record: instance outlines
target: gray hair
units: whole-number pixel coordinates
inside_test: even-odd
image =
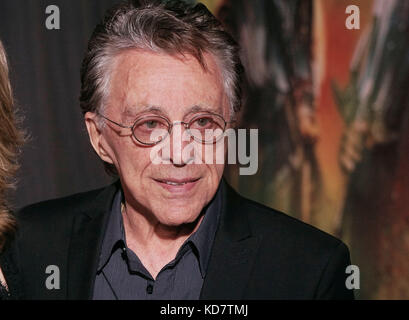
[[[239,110],[241,106],[242,89],[241,84],[243,69],[240,59],[238,45],[229,33],[225,31],[221,24],[203,4],[192,5],[184,1],[167,1],[141,0],[139,1],[125,1],[109,10],[103,21],[96,27],[91,37],[81,70],[81,88],[80,103],[83,114],[87,112],[101,112],[109,92],[110,76],[114,58],[120,53],[129,49],[139,49],[172,55],[187,54],[194,56],[206,71],[206,66],[204,62],[203,54],[207,52],[214,56],[221,73],[225,92],[229,100],[232,117]]]

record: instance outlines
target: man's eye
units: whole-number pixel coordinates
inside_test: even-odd
[[[200,118],[196,120],[195,121],[196,125],[198,125],[200,127],[204,127],[210,124],[211,123],[211,119],[207,118],[203,117],[205,118]]]
[[[158,124],[158,121],[154,120],[147,120],[149,121],[145,121],[144,124],[148,129],[153,129],[157,128]]]

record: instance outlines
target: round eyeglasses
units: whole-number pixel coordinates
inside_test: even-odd
[[[132,126],[127,126],[114,121],[99,113],[97,114],[106,120],[122,128],[126,128],[131,129],[133,137],[141,144],[151,146],[155,145],[164,140],[167,136],[171,134],[174,125],[179,124],[183,125],[188,133],[195,141],[207,144],[211,144],[217,142],[224,134],[227,124],[235,122],[235,121],[228,122],[220,115],[208,112],[196,114],[193,118],[187,122],[180,121],[176,121],[172,123],[166,118],[158,115],[149,115],[138,117]]]

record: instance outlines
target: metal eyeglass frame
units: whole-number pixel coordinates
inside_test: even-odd
[[[158,115],[154,116],[160,118],[167,122],[168,126],[168,135],[170,135],[175,124],[182,124],[191,137],[196,141],[205,144],[210,143],[211,141],[202,140],[202,139],[198,140],[195,136],[190,133],[190,126],[193,121],[196,120],[199,115],[194,117],[188,122],[180,121],[176,121],[172,123],[165,117]],[[132,126],[127,126],[112,120],[97,111],[97,115],[110,122],[122,128],[131,129],[132,135],[138,142],[144,145],[149,146],[153,146],[163,141],[167,136],[156,142],[150,143],[142,142],[135,136],[134,132],[134,128],[137,122],[144,118],[144,116],[137,118]],[[224,133],[228,124],[236,122],[235,120],[230,121],[226,121],[221,115],[215,113],[207,112],[200,115],[213,115],[219,117],[224,122],[223,133]],[[218,140],[212,142],[212,144],[218,141],[220,138],[216,139]],[[146,116],[147,118],[152,116]],[[223,135],[219,136],[222,137]]]

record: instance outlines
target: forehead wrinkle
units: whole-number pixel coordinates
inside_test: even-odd
[[[130,52],[126,52],[118,56],[116,63],[118,65],[122,65],[122,68],[117,68],[116,71],[118,77],[116,78],[121,82],[126,82],[123,86],[117,85],[116,87],[120,92],[117,96],[117,100],[120,105],[121,112],[123,117],[136,116],[140,113],[145,112],[152,112],[159,113],[163,115],[168,115],[168,110],[162,106],[150,104],[143,100],[148,99],[146,93],[141,95],[137,88],[134,87],[134,81],[140,76],[139,63],[140,63],[139,59],[134,60],[126,67],[122,63],[130,60],[126,59]],[[220,106],[218,105],[214,107],[200,103],[196,104],[183,110],[184,117],[189,114],[196,112],[216,112],[224,116],[224,103]],[[201,67],[203,73],[214,74],[217,78],[216,82],[218,82],[220,90],[220,94],[223,96],[224,92],[220,77],[221,76],[216,65],[214,65],[214,57],[207,53],[205,58],[210,59],[207,70],[205,70]],[[133,101],[136,97],[138,101]],[[224,97],[220,97],[222,101]],[[133,88],[138,91],[134,91]]]

